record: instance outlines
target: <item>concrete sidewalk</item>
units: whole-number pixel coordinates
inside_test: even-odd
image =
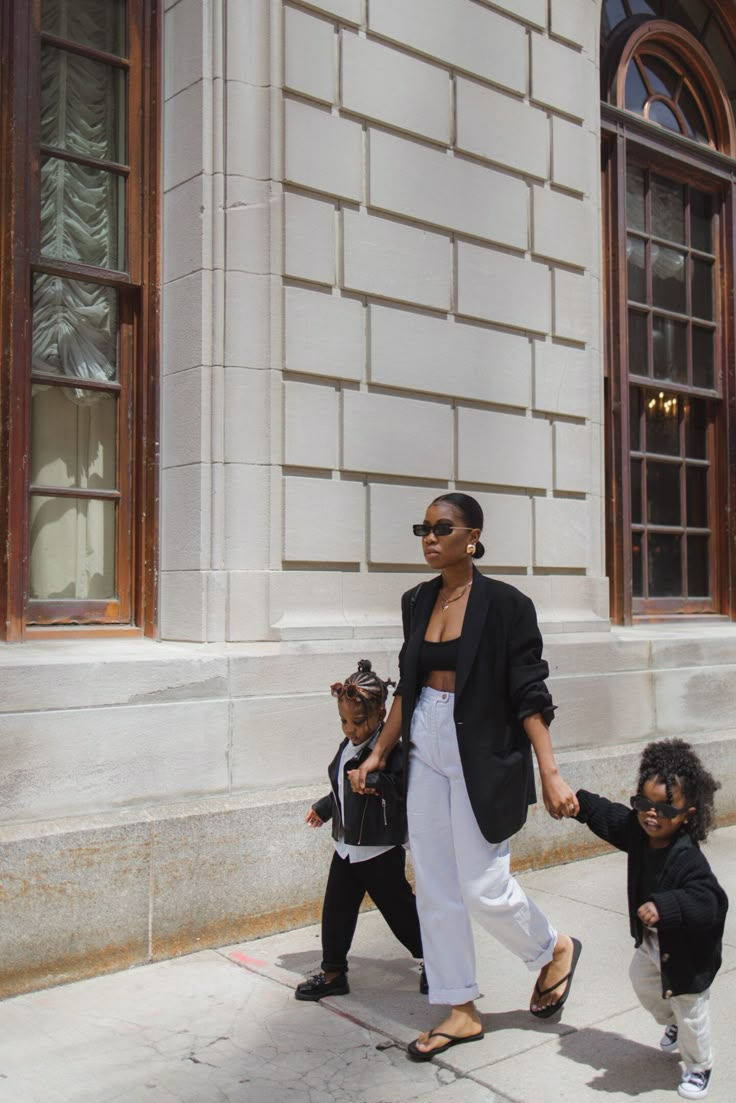
[[[613,854],[523,875],[522,882],[559,927],[582,939],[583,951],[572,994],[559,1022],[535,1020],[526,1011],[534,979],[518,962],[477,929],[478,975],[484,994],[479,1003],[487,1033],[483,1043],[455,1048],[428,1064],[410,1062],[404,1044],[443,1016],[418,993],[418,973],[375,912],[361,917],[351,959],[351,995],[316,1004],[295,1002],[292,987],[320,963],[319,928],[313,927],[10,999],[0,1004],[0,1103],[337,1103],[539,1103],[640,1100],[644,1103],[674,1103],[679,1076],[677,1058],[658,1051],[659,1027],[639,1008],[626,975],[632,948],[625,911],[625,856]],[[736,1006],[736,910],[728,920],[723,968],[714,985],[712,1007],[717,1060],[709,1096],[711,1103],[731,1103],[736,1089],[736,1050],[730,1032]],[[705,851],[732,899],[736,899],[736,826],[715,832]]]

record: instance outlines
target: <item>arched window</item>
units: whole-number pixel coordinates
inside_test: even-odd
[[[731,290],[734,282],[733,223],[736,140],[732,105],[736,91],[736,52],[732,27],[718,4],[702,0],[606,0],[602,22],[602,126],[604,138],[604,194],[607,210],[607,473],[611,506],[608,543],[613,615],[621,623],[641,617],[692,614],[731,615],[734,574],[726,506],[736,490],[729,482],[728,448],[736,437],[728,399],[734,392],[734,323]]]

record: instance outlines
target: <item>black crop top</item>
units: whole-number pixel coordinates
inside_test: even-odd
[[[419,670],[420,678],[428,675],[431,671],[444,670],[456,671],[457,665],[460,636],[453,639],[436,642],[423,640],[419,654]]]

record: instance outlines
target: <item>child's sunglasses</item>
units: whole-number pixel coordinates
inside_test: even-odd
[[[673,819],[681,815],[687,811],[687,807],[678,808],[669,804],[652,802],[641,794],[637,794],[630,798],[631,807],[638,812],[645,813],[653,810],[658,818]]]
[[[367,698],[360,688],[352,683],[348,683],[336,682],[330,686],[330,691],[333,697],[340,699],[344,697],[350,700],[359,700],[365,702]]]
[[[448,536],[454,531],[471,531],[470,527],[462,526],[456,526],[448,521],[439,521],[432,525],[426,522],[415,524],[412,527],[413,534],[418,537],[425,537],[432,533],[437,537],[443,537]]]

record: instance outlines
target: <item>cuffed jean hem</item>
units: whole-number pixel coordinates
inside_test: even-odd
[[[551,937],[551,941],[546,948],[542,951],[534,958],[529,960],[525,960],[524,963],[530,972],[539,972],[542,968],[553,960],[555,950],[558,940],[558,932],[553,928],[553,933]]]
[[[683,1061],[679,1062],[680,1067],[683,1072],[703,1072],[712,1070],[714,1064],[712,1059],[707,1063],[690,1063]]]
[[[470,1001],[473,1001],[479,998],[480,990],[476,983],[465,988],[451,989],[442,989],[430,988],[430,992],[428,998],[429,1003],[435,1005],[445,1005],[460,1006]]]

